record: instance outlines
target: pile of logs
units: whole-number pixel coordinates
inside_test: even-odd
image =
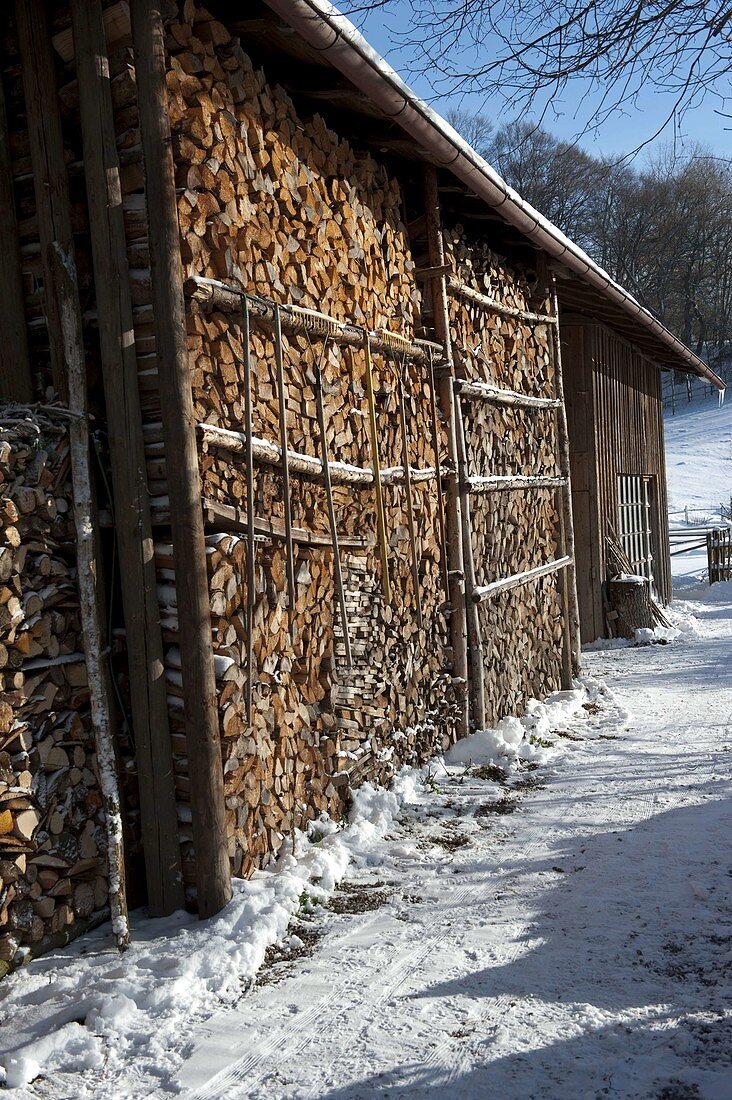
[[[220,694],[229,849],[235,874],[248,874],[278,850],[284,836],[324,810],[337,813],[367,758],[369,774],[386,778],[403,759],[417,759],[450,741],[457,710],[450,675],[435,466],[444,456],[444,438],[429,431],[433,379],[428,358],[373,352],[373,372],[380,463],[382,467],[391,603],[384,602],[367,397],[365,349],[283,326],[281,344],[296,606],[289,607],[277,346],[274,328],[251,317],[252,427],[256,445],[254,473],[256,580],[251,686],[247,669],[246,550],[249,527],[244,422],[244,348],[241,309],[226,312],[194,297],[188,303],[188,343],[207,527],[213,637]],[[314,309],[336,321],[388,330],[412,341],[421,306],[397,181],[371,157],[358,153],[319,117],[300,117],[286,91],[267,82],[229,31],[202,9],[168,25],[170,117],[174,136],[182,257],[187,278],[213,278],[278,303]],[[174,571],[170,548],[159,543],[157,555],[185,878],[193,879],[187,764],[183,740]],[[156,391],[157,377],[144,312],[146,275],[142,267],[134,281],[141,322],[136,327],[153,518],[168,523],[166,465]],[[335,583],[335,566],[315,390],[318,367],[322,382],[328,460],[353,467],[349,476],[334,468],[332,494],[354,667],[347,668]],[[127,235],[132,260],[145,261],[143,182],[131,173],[126,178]],[[408,461],[416,477],[412,489],[412,540],[403,470],[405,440],[400,421],[400,380],[403,387]],[[134,148],[130,118],[118,100],[118,143]],[[252,723],[246,721],[248,692],[252,694]]]
[[[20,944],[35,944],[51,936],[61,942],[107,904],[104,820],[90,723],[74,561],[75,549],[67,435],[58,416],[7,407],[0,417],[0,773],[0,968],[11,962]]]
[[[350,785],[368,776],[386,780],[403,761],[416,762],[451,743],[461,718],[454,684],[437,468],[444,468],[448,436],[434,409],[434,381],[428,353],[413,346],[424,312],[398,181],[384,166],[335,133],[321,116],[300,113],[287,93],[253,64],[234,32],[190,2],[165,25],[183,275],[195,286],[216,279],[244,293],[327,315],[311,332],[250,315],[254,516],[247,503],[243,302],[229,307],[189,292],[186,321],[194,413],[197,424],[230,856],[234,873],[247,875],[274,855],[285,837],[321,812],[340,813]],[[98,798],[91,752],[68,529],[63,541],[45,516],[50,574],[29,534],[27,569],[8,574],[7,633],[11,719],[8,734],[26,724],[22,752],[16,739],[0,760],[14,774],[4,836],[15,850],[0,914],[17,940],[59,931],[106,898]],[[167,463],[181,460],[163,447],[149,264],[148,224],[132,51],[123,18],[109,56],[142,406],[184,878],[191,889],[195,880],[189,767],[184,734],[176,580],[171,543]],[[457,227],[447,232],[451,332],[457,376],[543,398],[554,393],[551,327],[515,311],[550,311],[534,273],[513,267]],[[557,577],[549,575],[481,603],[489,719],[519,709],[528,697],[556,687],[561,617]],[[473,552],[480,586],[545,562],[559,552],[559,520],[553,488],[479,493],[473,497]],[[554,476],[557,472],[554,413],[463,399],[468,475]],[[14,152],[29,310],[42,348],[41,268],[32,200],[23,203],[24,144],[16,135]],[[72,42],[61,28],[54,43],[70,79],[62,89],[70,165],[82,163]],[[391,348],[340,339],[334,321],[392,334]],[[49,456],[44,468],[64,500],[68,465]],[[83,232],[76,243],[82,290],[88,285],[89,262]],[[85,216],[80,176],[70,189],[82,230]],[[29,578],[53,576],[56,599]],[[248,555],[254,546],[254,593],[247,592]],[[9,481],[35,484],[18,462]],[[480,296],[499,299],[504,312],[486,311]],[[383,510],[377,492],[377,464],[383,468]],[[63,452],[62,436],[52,435],[50,455]],[[331,465],[332,501],[323,468],[323,453]],[[21,659],[13,656],[22,633],[29,648]],[[22,601],[31,591],[42,603],[27,610]],[[35,628],[49,608],[52,625]]]
[[[539,288],[536,272],[525,271],[492,252],[482,241],[468,238],[462,225],[445,230],[445,249],[452,271],[448,284],[450,324],[456,375],[471,382],[487,383],[534,397],[554,398],[555,369],[549,323],[502,313],[480,302],[480,295],[512,310],[543,316],[551,313],[546,288]],[[563,617],[557,574],[537,578],[510,591],[498,593],[479,606],[484,646],[484,679],[488,723],[493,722],[506,713],[519,713],[528,698],[544,696],[558,686]],[[471,496],[472,541],[478,586],[530,570],[558,556],[560,521],[557,490],[549,488],[504,488]],[[559,477],[555,409],[507,406],[479,399],[462,400],[469,477],[500,476]]]
[[[329,777],[337,769],[337,743],[333,736],[335,721],[330,701],[332,670],[332,551],[298,545],[295,576],[297,600],[294,612],[288,611],[285,590],[285,566],[282,543],[261,537],[256,543],[256,585],[253,630],[252,724],[247,725],[247,642],[246,539],[232,532],[207,536],[213,634],[223,743],[228,838],[233,867],[236,874],[247,874],[280,847],[283,837],[321,811],[334,812],[343,806]],[[160,544],[155,547],[166,654],[166,667],[176,768],[176,788],[182,832],[184,874],[188,883],[193,881],[193,845],[185,827],[190,818],[190,777],[187,771],[183,725],[175,575],[171,546]]]

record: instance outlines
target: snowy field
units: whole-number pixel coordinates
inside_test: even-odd
[[[585,654],[586,677],[576,690],[530,706],[528,715],[469,739],[428,768],[402,772],[389,793],[367,786],[358,792],[349,823],[320,822],[275,868],[237,886],[227,911],[204,924],[183,913],[163,923],[133,915],[133,946],[119,957],[104,929],[29,964],[0,984],[0,1080],[13,1100],[120,1100],[179,1096],[195,1100],[358,1100],[380,1096],[401,1100],[586,1100],[730,1100],[732,1096],[732,782],[732,583],[708,586],[695,579],[706,563],[691,560],[675,607],[673,640],[665,645],[598,644]],[[720,411],[708,403],[684,408],[666,422],[672,507],[710,510],[730,496],[732,405]]]
[[[720,523],[720,504],[729,507],[732,491],[732,396],[720,407],[715,400],[696,396],[693,402],[680,401],[673,417],[667,409],[665,419],[666,464],[668,478],[670,525],[672,530],[686,527],[683,513],[687,508],[691,527],[709,522]],[[688,553],[674,554],[671,559],[673,573],[676,583],[689,583],[705,574],[707,563],[706,548],[695,548]],[[686,545],[693,546],[705,538],[691,534]],[[672,550],[683,548],[684,543],[672,539]]]

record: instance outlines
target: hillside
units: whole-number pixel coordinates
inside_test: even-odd
[[[691,402],[682,401],[677,404],[675,416],[667,408],[665,420],[666,458],[668,483],[670,528],[672,532],[672,569],[675,590],[694,583],[707,573],[707,555],[703,535],[693,534],[687,544],[673,533],[680,529],[692,528],[722,520],[722,506],[729,508],[732,491],[732,399],[719,406],[715,399],[696,394]],[[693,548],[683,553],[684,545]]]
[[[732,399],[728,399],[720,408],[715,400],[696,396],[691,403],[680,402],[673,417],[667,409],[665,420],[665,431],[669,500],[669,509],[672,520],[678,521],[684,518],[677,514],[687,507],[695,513],[690,519],[697,520],[704,516],[719,519],[721,502],[728,508],[732,491]]]

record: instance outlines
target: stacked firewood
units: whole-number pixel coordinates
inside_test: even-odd
[[[415,591],[404,479],[384,487],[392,599],[384,605],[379,554],[364,350],[289,331],[284,323],[282,341],[288,450],[316,461],[315,470],[290,473],[296,601],[288,607],[283,476],[280,462],[255,462],[256,602],[253,628],[252,723],[247,725],[246,542],[249,523],[243,450],[200,434],[200,461],[209,544],[212,626],[219,684],[230,851],[235,872],[247,874],[279,848],[283,837],[323,810],[339,812],[349,783],[367,775],[387,776],[404,758],[415,759],[450,741],[457,714],[449,666],[435,475],[412,488],[419,591]],[[200,7],[168,26],[170,108],[179,195],[178,209],[185,276],[213,278],[281,303],[319,310],[332,318],[413,338],[421,302],[403,223],[400,185],[371,157],[358,153],[317,117],[301,117],[283,88],[270,85],[232,35]],[[243,442],[244,407],[242,317],[212,311],[192,300],[187,319],[194,406],[197,422],[236,433]],[[403,465],[398,384],[403,381],[409,463],[416,470],[431,469],[444,454],[444,439],[431,437],[429,363],[373,354],[380,463],[385,469]],[[138,312],[136,327],[153,518],[162,525],[169,520],[155,363],[146,308],[149,301],[143,180],[131,170],[123,180],[128,240]],[[187,826],[190,783],[184,746],[173,559],[161,542],[157,556],[186,878],[192,880],[192,843]],[[322,368],[328,459],[357,467],[367,479],[360,484],[333,483],[333,499],[342,561],[358,559],[358,568],[347,570],[346,601],[355,667],[346,669],[334,577],[333,545],[323,478],[315,385],[317,364]],[[281,443],[274,329],[251,319],[253,435],[271,448]],[[118,144],[135,155],[135,119],[117,97]]]
[[[331,735],[335,725],[330,699],[332,672],[332,554],[330,550],[298,546],[295,578],[297,598],[294,613],[288,610],[285,595],[285,567],[282,544],[262,537],[256,544],[256,589],[253,629],[252,725],[246,725],[246,694],[248,689],[247,644],[246,539],[230,532],[207,536],[213,636],[223,743],[228,835],[234,872],[247,874],[280,846],[283,837],[321,811],[334,812],[342,806],[330,776],[337,768],[337,744]],[[187,881],[193,882],[192,843],[184,827],[190,819],[190,782],[185,755],[175,576],[171,545],[158,544],[156,550],[176,772],[176,788],[182,829],[184,869]]]
[[[92,740],[74,561],[75,548],[67,437],[56,416],[6,407],[0,418],[0,697],[0,967],[10,962],[20,944],[33,944],[49,936],[70,934],[74,925],[107,905],[107,883],[104,850],[104,819]]]
[[[546,315],[550,308],[545,287],[539,286],[536,274],[513,266],[480,241],[468,240],[464,228],[458,224],[445,232],[446,254],[452,267],[453,285],[449,299],[451,332],[457,377],[489,383],[535,397],[554,398],[554,367],[549,324],[502,314],[459,293],[457,286],[464,286],[513,309]],[[507,713],[518,713],[528,698],[545,695],[558,686],[563,618],[556,575],[535,579],[511,591],[497,594],[481,605],[479,613],[484,641],[484,676],[489,722]],[[559,518],[557,490],[530,488],[487,492],[471,496],[473,552],[478,586],[529,570],[558,556]],[[555,410],[501,407],[482,400],[462,401],[469,476],[559,476]]]

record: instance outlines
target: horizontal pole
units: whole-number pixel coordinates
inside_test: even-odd
[[[475,603],[480,603],[486,600],[498,592],[514,589],[540,577],[552,574],[572,564],[571,556],[565,556],[524,572],[507,577],[484,586],[480,586],[473,589],[472,598]]]
[[[496,491],[505,491],[525,489],[564,488],[567,484],[567,478],[555,476],[534,476],[514,475],[502,476],[496,476],[472,477],[466,480],[468,491],[475,494]]]
[[[405,344],[399,334],[395,334],[395,344],[391,343],[382,330],[371,331],[315,312],[280,304],[282,330],[293,332],[305,332],[315,337],[327,337],[334,342],[347,346],[363,348],[364,331],[368,331],[372,351],[400,359],[406,354],[415,361],[428,361],[431,352],[443,356],[444,350],[441,345],[430,341],[418,340]],[[209,309],[241,315],[242,301],[245,297],[251,319],[269,325],[274,325],[274,301],[258,295],[251,295],[217,280],[195,275],[185,280],[184,291],[186,297]]]
[[[483,400],[499,405],[522,407],[540,409],[557,409],[560,405],[560,401],[555,398],[545,398],[522,394],[517,391],[502,388],[483,382],[473,382],[463,379],[454,379],[455,392],[462,397]]]
[[[697,549],[706,548],[707,544],[706,541],[690,545],[685,545],[678,549],[670,552],[670,556],[678,556]]]
[[[504,305],[492,298],[463,284],[453,276],[446,279],[448,292],[452,295],[472,302],[486,310],[500,315],[532,322],[553,325],[558,324],[558,318],[553,315],[532,312]]]
[[[213,446],[235,453],[244,453],[247,434],[199,422],[198,429],[199,435],[207,446]],[[374,482],[373,469],[336,461],[328,461],[328,467],[333,483],[369,486]],[[323,477],[323,465],[320,458],[287,449],[289,471],[318,479]],[[255,461],[272,466],[280,466],[282,462],[282,451],[280,446],[260,438],[252,436],[252,451]],[[405,472],[401,465],[381,470],[382,484],[398,484],[405,481]],[[410,466],[411,482],[422,482],[434,479],[436,475],[435,467],[417,468]],[[447,476],[447,471],[443,471],[443,476]]]

